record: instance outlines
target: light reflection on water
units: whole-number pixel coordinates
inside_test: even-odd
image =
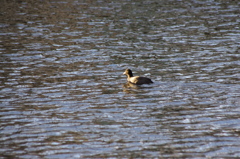
[[[240,34],[239,29],[238,8],[239,2],[210,2],[206,4],[201,1],[192,2],[188,1],[174,3],[166,1],[129,2],[125,1],[108,3],[102,2],[83,3],[69,0],[37,5],[30,0],[26,2],[10,3],[3,2],[3,13],[6,18],[1,22],[0,75],[0,106],[1,110],[0,115],[1,125],[0,134],[0,150],[2,158],[61,158],[112,157],[141,158],[164,157],[174,158],[181,157],[220,157],[227,158],[240,156],[239,143],[240,126],[239,122],[240,90],[239,79],[240,75],[239,40]],[[136,86],[126,83],[126,78],[122,73],[127,68],[131,68],[134,74],[149,77],[155,82],[151,85]],[[6,10],[10,5],[12,9]]]

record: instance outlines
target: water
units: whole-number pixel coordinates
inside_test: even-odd
[[[233,1],[228,2],[222,1],[125,1],[75,1],[71,0],[40,2],[29,0],[25,1],[3,2],[1,8],[0,75],[0,158],[131,158],[225,158],[240,157],[240,59],[239,1]],[[136,86],[126,83],[126,77],[122,74],[126,68],[131,68],[134,74],[149,77],[155,82],[151,85]]]

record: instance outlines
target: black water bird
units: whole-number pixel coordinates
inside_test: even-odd
[[[124,73],[123,74],[127,76],[127,81],[133,84],[140,85],[145,84],[149,84],[153,83],[152,80],[146,77],[134,76],[133,75],[132,71],[130,69],[126,69]]]

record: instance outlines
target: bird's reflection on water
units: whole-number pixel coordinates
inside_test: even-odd
[[[127,89],[130,88],[136,89],[140,89],[142,87],[139,85],[133,84],[129,82],[128,82],[124,84],[123,83],[123,88]]]
[[[126,83],[122,85],[123,89],[123,92],[128,93],[135,93],[133,94],[138,93],[139,93],[140,90],[142,93],[142,90],[148,88],[148,89],[154,87],[151,85],[152,86],[148,85],[139,85],[133,84],[129,82]]]
[[[123,92],[130,94],[134,93],[132,94],[134,94],[138,92],[137,90],[141,89],[141,86],[133,84],[129,82],[126,83],[122,85],[123,89]]]

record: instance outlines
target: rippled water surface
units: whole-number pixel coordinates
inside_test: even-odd
[[[193,0],[179,1],[175,0],[165,1],[158,0],[144,1],[93,1],[63,0],[39,1],[33,0],[17,1],[5,1],[1,2],[0,38],[0,158],[147,158],[225,158],[240,157],[240,36],[239,1],[213,1]],[[126,68],[132,68],[134,75],[147,76],[153,80],[155,84],[138,86],[126,83],[126,77],[122,74]]]

